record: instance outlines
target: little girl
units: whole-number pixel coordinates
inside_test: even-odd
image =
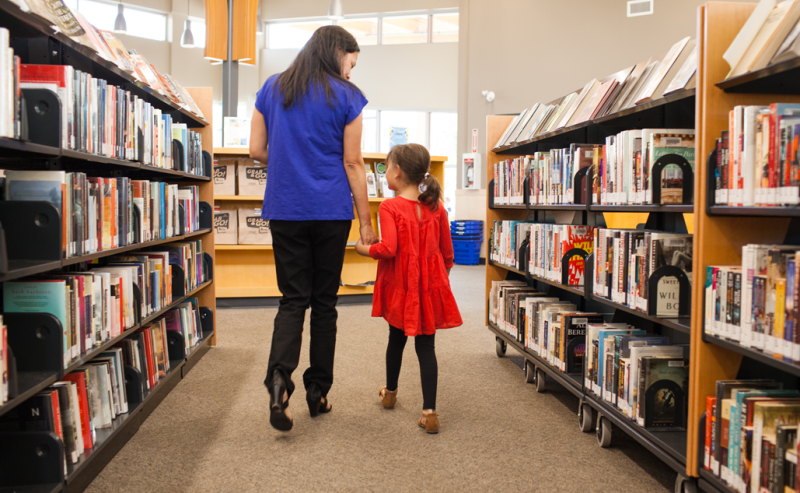
[[[403,352],[408,336],[415,336],[415,348],[419,360],[424,403],[419,425],[431,434],[438,433],[439,421],[436,409],[438,370],[434,342],[436,330],[460,326],[463,322],[450,288],[448,274],[453,265],[453,250],[447,213],[440,205],[441,189],[437,180],[429,174],[430,156],[425,147],[417,144],[393,146],[388,155],[386,177],[389,188],[397,193],[397,197],[383,202],[379,208],[381,242],[366,247],[359,239],[355,247],[358,253],[379,260],[373,299],[372,317],[383,317],[389,324],[389,340],[386,355],[386,385],[378,391],[384,408],[390,409],[395,405]]]

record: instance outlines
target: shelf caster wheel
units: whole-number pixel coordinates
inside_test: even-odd
[[[531,384],[536,382],[536,369],[532,363],[526,361],[525,366],[525,379],[526,383]]]
[[[540,369],[536,369],[536,380],[535,378],[536,388],[537,392],[542,393],[545,391],[546,383],[546,375],[544,371]]]
[[[591,432],[594,427],[593,418],[593,410],[590,406],[586,404],[582,404],[579,408],[579,414],[578,412],[579,422],[579,427],[582,432],[586,433]]]
[[[596,433],[598,445],[602,448],[607,448],[611,445],[612,433],[612,424],[610,420],[602,416],[599,416],[597,425],[596,429]]]
[[[678,474],[676,480],[674,489],[675,493],[697,493],[697,484],[695,480],[686,476],[682,474]]]
[[[497,337],[496,340],[496,352],[498,357],[504,357],[506,353],[507,345],[501,338]]]

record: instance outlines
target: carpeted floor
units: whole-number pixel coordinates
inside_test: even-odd
[[[580,433],[576,413],[578,400],[550,380],[547,393],[537,394],[532,385],[525,384],[520,367],[522,359],[510,350],[508,359],[495,356],[494,337],[484,326],[484,267],[455,267],[450,278],[466,325],[438,333],[440,434],[428,435],[416,426],[422,403],[418,367],[412,343],[407,344],[396,409],[388,411],[381,407],[376,391],[384,384],[384,355],[388,329],[383,320],[370,318],[370,306],[340,307],[335,382],[330,394],[334,412],[312,420],[306,409],[301,374],[308,362],[307,338],[295,380],[301,386],[293,401],[294,429],[288,433],[275,432],[268,424],[268,396],[263,384],[275,309],[218,310],[218,346],[209,352],[142,425],[138,432],[88,488],[89,492],[210,491],[524,491],[651,492],[672,490],[675,473],[622,432],[615,433],[613,447],[600,450],[593,434]]]

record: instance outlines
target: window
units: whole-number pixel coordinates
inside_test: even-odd
[[[416,15],[414,16],[408,16],[386,17],[382,19],[382,44],[399,44],[426,43],[428,39],[428,15]]]
[[[405,128],[408,138],[407,142],[427,145],[427,112],[421,111],[400,111],[382,110],[380,114],[379,146],[380,152],[385,153],[390,150],[390,139],[393,127]]]
[[[194,41],[194,48],[204,48],[206,39],[206,25],[204,19],[200,19],[191,17],[189,19],[191,22],[191,29]],[[183,31],[181,29],[181,34]]]
[[[459,24],[459,13],[452,13],[450,14],[436,14],[432,15],[432,42],[458,42]]]
[[[353,35],[361,46],[368,45],[378,45],[378,17],[374,18],[368,18],[346,19],[338,21],[337,24],[345,29]]]
[[[160,41],[166,41],[166,35],[167,15],[138,9],[125,5],[124,14],[127,26],[127,35],[135,36]],[[66,3],[70,8],[78,10],[88,21],[98,29],[112,31],[118,12],[117,3],[109,3],[92,0],[67,0]]]
[[[364,109],[362,115],[363,124],[362,137],[362,152],[378,152],[377,132],[378,118],[378,111],[374,110]]]
[[[454,218],[456,184],[457,178],[457,112],[430,112],[430,154],[434,156],[444,156],[448,158],[444,166],[445,180],[443,194],[443,199],[450,218]]]
[[[333,24],[328,20],[317,20],[317,21],[282,23],[267,23],[268,33],[268,49],[298,49],[303,47],[311,37],[316,30],[320,27]]]

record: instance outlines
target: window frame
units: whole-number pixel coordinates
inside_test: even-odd
[[[377,31],[377,44],[372,46],[384,46],[383,31],[384,33],[383,22],[385,18],[416,16],[427,16],[427,38],[425,43],[414,43],[417,44],[431,44],[450,43],[453,41],[433,41],[433,15],[460,14],[459,8],[443,8],[441,9],[416,10],[408,11],[398,11],[378,13],[368,13],[345,15],[343,20],[372,19],[377,18],[378,22]],[[318,16],[314,17],[291,18],[268,20],[264,22],[266,49],[300,49],[303,47],[289,48],[270,48],[269,43],[269,29],[271,25],[282,24],[294,24],[308,22],[313,22],[330,21],[332,25],[338,25],[339,20],[332,20],[326,16]]]
[[[170,36],[171,13],[137,5],[133,5],[123,2],[117,2],[109,0],[90,0],[94,2],[105,4],[115,7],[121,3],[124,7],[125,10],[137,11],[149,14],[152,14],[164,17],[164,39],[159,39],[157,40],[128,33],[126,35],[138,38],[147,39],[154,41],[159,41],[170,42]],[[81,0],[75,0],[77,10],[80,11]]]

